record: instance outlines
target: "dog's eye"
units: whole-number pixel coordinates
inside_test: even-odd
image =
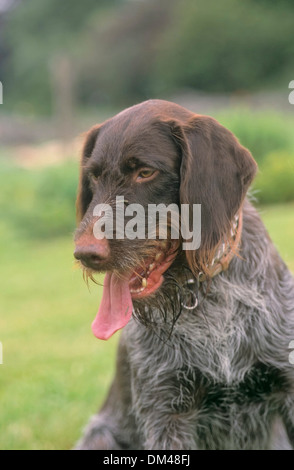
[[[136,176],[136,181],[149,180],[156,176],[156,175],[158,172],[159,171],[149,168],[144,168],[140,170],[139,171]]]
[[[98,182],[100,174],[97,172],[91,172],[89,176],[90,176],[90,181],[95,184]]]

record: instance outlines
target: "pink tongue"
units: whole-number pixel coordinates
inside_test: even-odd
[[[124,327],[129,321],[132,315],[132,309],[133,309],[131,296],[128,281],[122,280],[113,273],[106,273],[104,284],[102,299],[97,315],[92,324],[92,330],[95,336],[99,339],[107,340],[118,330]]]

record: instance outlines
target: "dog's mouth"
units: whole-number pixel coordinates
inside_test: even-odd
[[[175,247],[172,243],[167,249],[167,242],[164,241],[159,244],[156,253],[145,261],[143,265],[133,271],[128,282],[132,299],[138,299],[146,297],[154,293],[161,285],[163,281],[163,273],[169,268],[173,262],[175,257]]]
[[[118,330],[122,328],[128,323],[131,318],[133,309],[132,299],[136,300],[142,298],[149,296],[156,292],[164,280],[163,275],[174,261],[176,254],[176,244],[159,243],[155,253],[149,257],[137,268],[134,271],[122,274],[118,274],[114,272],[108,271],[105,276],[102,299],[100,305],[99,310],[92,325],[92,331],[97,338],[105,340],[109,338]]]

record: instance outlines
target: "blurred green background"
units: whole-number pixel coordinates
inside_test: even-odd
[[[233,0],[62,0],[0,0],[0,80],[3,86],[3,102],[0,106],[0,263],[1,289],[0,312],[0,340],[3,351],[3,362],[0,366],[0,449],[68,449],[72,447],[89,417],[101,404],[113,374],[118,334],[107,342],[98,341],[92,335],[90,326],[98,308],[102,287],[93,284],[88,291],[74,262],[72,237],[75,227],[75,199],[78,176],[78,164],[83,132],[127,106],[149,98],[170,99],[198,113],[212,115],[237,135],[243,145],[248,147],[259,164],[259,172],[251,190],[270,234],[288,265],[294,272],[294,106],[289,103],[289,84],[294,78],[294,3],[290,0],[245,0],[237,2]]]

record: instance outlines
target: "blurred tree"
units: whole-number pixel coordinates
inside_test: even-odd
[[[113,11],[106,11],[103,17],[98,12],[89,22],[82,46],[87,53],[81,54],[82,59],[79,64],[80,68],[80,96],[85,102],[91,92],[94,102],[98,100],[103,102],[124,105],[133,100],[148,98],[153,92],[152,71],[157,53],[157,48],[163,33],[169,26],[173,7],[178,0],[158,0],[133,1],[124,2],[114,16]]]
[[[3,17],[0,13],[0,82],[1,80],[3,81],[4,76],[3,78],[5,67],[5,63],[7,58],[8,52],[7,45],[6,47],[5,41],[3,35]]]
[[[76,95],[75,88],[75,75],[72,62],[67,56],[55,56],[51,63],[52,90],[53,114],[55,118],[56,128],[56,135],[63,141],[65,154],[70,154],[70,144],[72,136],[76,135],[75,120],[75,99]]]
[[[228,91],[261,89],[272,86],[278,86],[290,80],[293,67],[294,44],[293,37],[294,9],[276,4],[270,4],[264,5],[257,0],[247,0],[240,2],[233,0],[225,0],[218,2],[211,0],[186,0],[184,10],[178,1],[175,6],[173,21],[166,33],[157,53],[154,81],[158,81],[159,90],[174,89],[181,87],[188,87],[211,91]]]
[[[150,97],[167,95],[181,88],[189,88],[213,92],[253,90],[283,86],[293,78],[293,66],[294,44],[293,36],[294,10],[292,0],[283,0],[279,2],[260,0],[223,0],[219,2],[212,0],[120,0],[41,0],[25,0],[6,17],[6,26],[3,33],[10,54],[4,65],[6,74],[5,93],[10,103],[27,114],[38,112],[52,112],[52,79],[48,67],[60,56],[66,58],[71,64],[78,104],[89,106],[103,103],[121,105]]]
[[[6,15],[6,20],[4,33],[11,50],[10,60],[7,69],[10,79],[5,85],[7,94],[12,102],[16,103],[17,108],[28,114],[41,111],[47,113],[51,111],[51,80],[49,68],[56,55],[73,57],[82,32],[86,28],[86,24],[91,15],[108,8],[112,8],[124,0],[85,0],[81,1],[63,0],[27,0],[21,2],[19,6]]]

